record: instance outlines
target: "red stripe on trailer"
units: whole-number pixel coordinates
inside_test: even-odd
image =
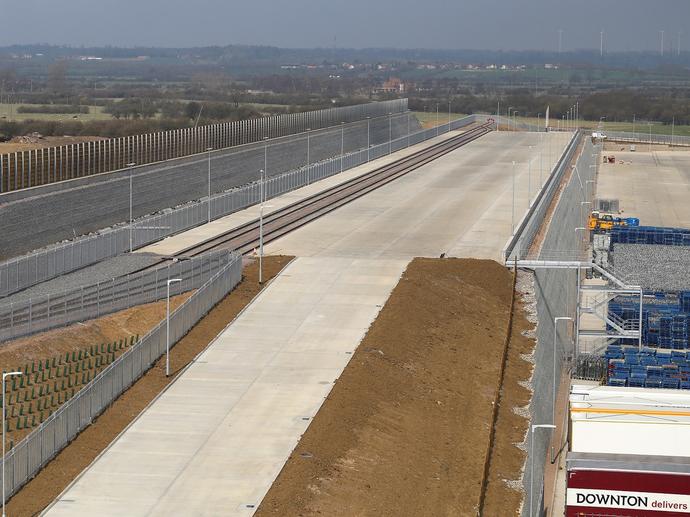
[[[685,512],[655,511],[635,509],[598,508],[590,507],[581,507],[569,506],[566,510],[565,516],[568,517],[652,517],[669,517],[678,516],[687,517],[689,513]]]
[[[571,470],[568,474],[567,488],[601,489],[606,490],[633,491],[648,492],[664,494],[677,494],[690,495],[690,474],[653,472],[654,471],[642,472],[591,470]]]

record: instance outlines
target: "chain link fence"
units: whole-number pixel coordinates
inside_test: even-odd
[[[254,182],[217,195],[163,213],[139,219],[134,224],[105,230],[98,234],[57,245],[50,248],[19,257],[0,264],[0,297],[9,295],[36,284],[152,243],[185,230],[201,225],[212,220],[259,203],[261,182]],[[446,123],[434,128],[413,132],[401,137],[354,152],[345,154],[283,174],[271,177],[265,181],[266,199],[277,196],[394,152],[479,121],[484,121],[484,116],[469,116]]]
[[[125,168],[128,163],[134,162],[140,165],[164,161],[203,152],[208,148],[220,149],[283,136],[312,129],[317,129],[372,117],[384,116],[390,113],[400,113],[407,110],[407,98],[307,112],[270,116],[241,121],[188,128],[40,149],[24,151],[0,155],[0,193],[12,191]]]
[[[12,449],[3,460],[3,464],[7,494],[11,496],[33,477],[53,458],[116,399],[144,374],[166,351],[166,321],[163,320],[136,344],[119,357]],[[170,315],[170,345],[175,344],[205,315],[240,282],[242,273],[242,260],[238,254],[232,254],[231,260],[202,285],[196,292]]]
[[[561,156],[550,175],[545,186],[540,191],[531,207],[516,227],[515,231],[504,251],[504,257],[506,261],[518,260],[526,258],[536,235],[545,220],[546,214],[558,189],[563,177],[577,150],[581,134],[576,131],[572,137],[565,151]]]
[[[530,404],[531,424],[554,424],[554,390],[559,383],[564,365],[573,366],[572,362],[576,354],[575,347],[574,323],[577,319],[577,273],[575,269],[539,269],[534,271],[534,285],[538,320],[537,331],[537,345],[534,355],[534,369],[532,378],[533,396]],[[591,205],[593,190],[587,184],[596,178],[599,148],[594,146],[590,139],[583,138],[584,143],[568,181],[560,195],[560,199],[550,220],[537,260],[581,260],[587,237],[585,229]],[[544,431],[534,435],[534,446],[529,452],[528,465],[533,463],[535,484],[530,482],[531,468],[524,471],[523,482],[526,494],[530,496],[529,487],[533,486],[532,498],[536,502],[543,487],[544,464],[547,460],[551,433]],[[556,325],[556,318],[572,318]],[[523,516],[527,517],[527,511],[523,509]]]
[[[125,276],[63,292],[30,298],[26,300],[0,305],[0,342],[73,323],[90,319],[137,305],[154,302],[165,298],[167,294],[167,281],[172,278],[178,278],[183,281],[171,285],[170,292],[172,296],[198,288],[235,258],[227,249],[207,253],[199,257],[170,263],[166,266]]]
[[[690,146],[690,137],[686,136],[673,135],[653,134],[646,133],[643,131],[632,133],[634,132],[626,132],[606,131],[605,133],[607,140],[625,142],[644,144],[646,143],[671,145],[672,146]]]

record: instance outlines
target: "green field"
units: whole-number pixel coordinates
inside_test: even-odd
[[[89,113],[71,114],[28,113],[18,113],[17,108],[26,104],[3,104],[0,104],[0,119],[14,121],[34,120],[49,121],[80,121],[111,120],[114,118],[109,114],[103,112],[103,106],[89,106]]]
[[[420,112],[416,111],[412,113],[419,121],[424,127],[434,127],[438,124],[444,124],[448,122],[449,117],[447,112],[439,111],[438,120],[436,112]],[[450,120],[454,120],[467,116],[464,114],[450,113]]]

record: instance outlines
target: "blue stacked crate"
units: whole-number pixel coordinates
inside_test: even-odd
[[[680,246],[690,246],[690,230],[683,228],[674,228],[647,226],[640,226],[636,227],[614,227],[611,232],[611,241],[612,245],[617,243],[628,244],[650,244]]]
[[[611,386],[621,386],[674,389],[690,389],[690,352],[674,350],[668,352],[644,347],[641,351],[636,347],[613,345],[606,350],[605,356],[608,361],[608,371],[607,384]]]

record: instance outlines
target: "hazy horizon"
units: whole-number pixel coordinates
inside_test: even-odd
[[[611,51],[659,51],[663,29],[665,52],[676,52],[678,47],[678,33],[681,32],[681,50],[690,48],[690,34],[684,34],[690,15],[690,3],[686,0],[662,0],[651,10],[649,0],[582,0],[575,3],[562,0],[526,0],[519,5],[513,0],[488,0],[450,4],[446,1],[430,0],[422,4],[408,0],[380,0],[375,3],[359,0],[337,1],[327,4],[313,0],[294,0],[289,4],[275,0],[251,3],[234,1],[200,0],[194,4],[180,0],[136,2],[129,0],[108,0],[98,3],[76,0],[48,3],[44,0],[24,0],[23,2],[3,5],[6,23],[0,33],[0,45],[37,44],[80,46],[161,47],[191,47],[241,45],[261,45],[285,48],[351,48],[460,50],[553,51],[558,50],[558,30],[562,29],[562,50],[599,49],[601,29],[605,31],[605,49]]]

